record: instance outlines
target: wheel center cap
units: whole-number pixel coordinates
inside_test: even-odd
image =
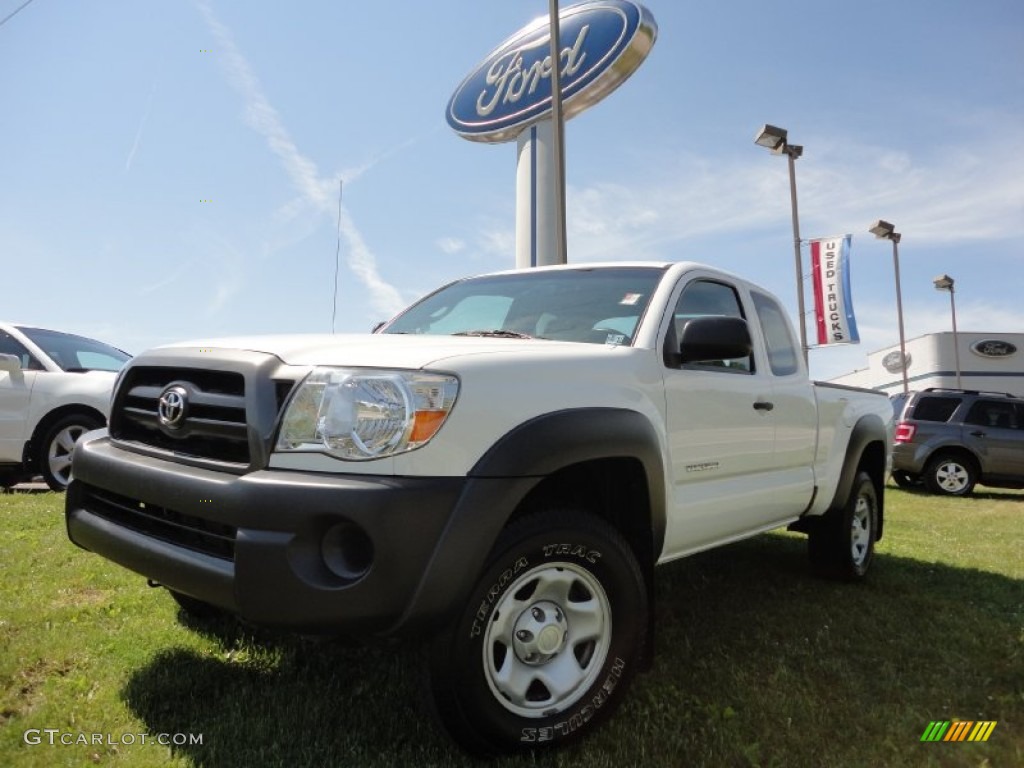
[[[568,633],[568,624],[564,613],[558,605],[551,601],[540,601],[530,606],[519,615],[515,624],[513,639],[514,650],[517,656],[523,663],[536,666],[548,662],[561,651],[565,644]]]
[[[563,634],[561,630],[557,627],[549,624],[542,629],[537,638],[537,647],[540,652],[546,654],[551,654],[558,650],[562,642]]]

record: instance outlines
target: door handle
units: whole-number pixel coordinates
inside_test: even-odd
[[[987,434],[983,431],[978,430],[976,431],[972,431],[970,434],[975,437],[985,437],[986,435]]]
[[[773,402],[763,401],[757,401],[753,403],[753,409],[761,411],[769,411],[773,410],[774,406]]]

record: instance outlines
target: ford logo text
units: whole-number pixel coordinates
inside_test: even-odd
[[[1017,347],[1013,344],[1007,341],[996,339],[985,339],[973,343],[970,348],[974,353],[984,357],[993,358],[999,358],[1008,357],[1016,353]]]
[[[511,141],[527,126],[548,116],[552,108],[550,34],[548,17],[541,17],[501,44],[460,84],[448,104],[447,119],[450,126],[464,138],[487,142]],[[640,65],[654,44],[658,28],[648,10],[632,0],[593,0],[564,8],[559,17],[560,56],[559,65],[565,120],[599,101],[625,81]]]

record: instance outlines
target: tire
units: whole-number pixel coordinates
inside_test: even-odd
[[[102,427],[102,421],[88,414],[78,413],[66,416],[55,422],[46,433],[40,448],[38,460],[41,473],[46,483],[52,490],[61,492],[66,490],[71,478],[71,461],[74,444],[84,433]]]
[[[830,510],[809,533],[808,551],[812,569],[817,576],[846,581],[858,581],[865,577],[873,560],[878,528],[878,499],[874,483],[868,473],[861,471],[855,477],[849,498],[843,508]]]
[[[972,461],[955,454],[941,454],[931,459],[927,464],[924,475],[924,484],[931,493],[950,496],[966,496],[971,493],[977,480],[977,471]]]
[[[647,590],[633,551],[613,527],[590,515],[571,510],[535,514],[511,524],[500,536],[464,608],[433,641],[428,653],[428,695],[435,715],[452,738],[471,753],[480,755],[519,752],[564,745],[591,731],[619,705],[640,662],[648,620]]]
[[[911,489],[919,487],[921,483],[920,477],[901,470],[895,470],[890,474],[897,486],[904,489]]]

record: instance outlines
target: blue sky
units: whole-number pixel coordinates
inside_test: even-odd
[[[461,140],[445,124],[444,107],[459,82],[497,44],[548,9],[548,0],[437,0],[427,3],[99,0],[87,3],[34,0],[0,27],[0,318],[82,333],[133,351],[194,336],[331,331],[339,179],[344,179],[337,331],[363,331],[447,279],[514,266],[515,144],[487,146]],[[824,379],[865,365],[867,353],[897,341],[891,246],[866,232],[876,218],[888,219],[903,235],[900,251],[907,336],[950,329],[949,300],[932,287],[932,277],[945,272],[956,278],[959,329],[994,332],[1024,331],[1024,4],[1017,0],[888,0],[688,3],[648,0],[660,34],[648,59],[621,89],[566,125],[570,262],[629,259],[695,260],[719,266],[766,285],[796,314],[786,162],[752,143],[763,122],[789,128],[791,140],[806,147],[796,167],[803,238],[852,233],[853,299],[863,344],[810,351],[811,374]],[[1,19],[25,0],[0,0]]]

